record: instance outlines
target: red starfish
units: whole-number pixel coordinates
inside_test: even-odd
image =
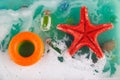
[[[81,9],[81,16],[80,14],[81,19],[79,24],[75,26],[73,26],[65,24],[59,24],[57,28],[60,30],[61,30],[70,34],[74,36],[74,40],[71,45],[68,51],[69,51],[71,56],[73,56],[75,53],[76,52],[82,47],[85,46],[87,46],[91,48],[97,56],[98,58],[102,58],[104,56],[102,51],[100,47],[99,46],[98,42],[97,41],[97,36],[103,32],[107,31],[107,30],[112,28],[113,27],[111,23],[105,24],[95,25],[91,24],[89,19],[88,16],[88,12],[86,7],[84,5]]]

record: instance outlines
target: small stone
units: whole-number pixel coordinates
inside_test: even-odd
[[[51,38],[47,38],[49,39],[46,39],[46,43],[49,44],[51,43]]]
[[[64,60],[64,58],[60,56],[59,58],[58,56],[58,60],[61,62],[65,61]]]
[[[97,70],[94,71],[97,73],[99,73],[99,71]]]
[[[98,60],[97,59],[93,59],[93,63],[97,63]]]
[[[114,40],[110,40],[110,41],[105,42],[102,47],[102,49],[109,52],[113,50],[115,47],[115,41]]]
[[[47,52],[48,53],[51,51],[48,49]]]

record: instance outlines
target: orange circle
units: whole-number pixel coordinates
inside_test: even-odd
[[[43,56],[44,52],[44,45],[42,39],[37,35],[31,32],[22,32],[13,37],[10,43],[8,48],[9,54],[12,60],[16,63],[23,66],[27,66],[31,65],[35,63]],[[27,41],[26,40],[31,42],[34,46],[34,48],[35,46],[34,51],[31,56],[27,57],[24,57],[20,55],[18,50],[19,44],[23,42],[23,41]]]

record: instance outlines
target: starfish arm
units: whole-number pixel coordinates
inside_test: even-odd
[[[77,25],[82,26],[84,27],[78,27],[82,29],[79,29],[83,32],[87,31],[85,30],[89,28],[88,26],[91,25],[88,14],[88,11],[86,7],[84,5],[81,9],[80,14],[80,23]]]
[[[111,23],[107,23],[109,24],[101,24],[96,26],[94,31],[96,31],[98,35],[101,34],[101,33],[106,31],[114,27],[113,26]]]
[[[82,46],[83,48],[83,44],[79,44],[79,46],[74,44],[74,42],[69,49],[68,51],[69,51],[71,56],[73,56]],[[74,45],[74,49],[73,47]]]
[[[80,23],[78,24],[84,24],[85,23],[84,19],[85,21],[85,11],[86,7],[84,5],[82,8],[81,6],[80,15]]]
[[[86,23],[84,22],[89,21],[88,15],[88,11],[86,7],[84,5],[82,8],[81,6],[80,15],[80,20],[81,18],[80,23]]]
[[[83,45],[81,43],[78,48],[78,46],[73,47],[75,48],[70,51],[70,48],[69,51],[71,56],[73,56],[79,49],[83,47]]]
[[[58,29],[62,31],[66,32],[72,35],[76,34],[75,33],[75,31],[73,31],[77,28],[74,26],[73,26],[65,24],[60,24],[57,26],[57,30]]]
[[[88,38],[90,42],[87,44],[89,48],[90,47],[93,51],[94,53],[95,51],[95,53],[98,58],[102,58],[104,55],[96,39],[93,39],[88,37]]]
[[[89,44],[90,41],[85,37],[84,36],[76,43],[78,44],[74,47],[75,48],[71,50],[70,53],[70,54],[74,55],[78,50],[84,46],[88,46],[86,45]]]
[[[68,50],[69,51],[71,56],[72,56],[76,53],[75,52],[79,51],[78,50],[76,47],[79,43],[82,38],[82,35],[78,38],[75,37],[75,38]]]
[[[80,22],[86,22],[84,23],[89,22],[89,19],[87,7],[83,6],[80,11],[80,20],[81,18]]]

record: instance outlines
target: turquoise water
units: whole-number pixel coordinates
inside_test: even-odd
[[[109,65],[105,66],[105,67],[103,71],[104,72],[110,71],[111,73],[110,75],[114,74],[116,70],[115,68],[115,64],[120,64],[119,57],[118,55],[120,55],[119,48],[119,35],[117,32],[118,28],[119,29],[118,25],[120,24],[118,20],[119,20],[117,16],[119,16],[120,15],[116,14],[117,10],[118,7],[114,6],[116,5],[114,1],[115,0],[85,0],[87,1],[81,0],[73,0],[75,1],[69,0],[56,0],[58,1],[52,0],[53,4],[56,2],[56,7],[52,6],[53,5],[49,6],[47,5],[49,4],[44,2],[50,2],[49,0],[40,0],[41,1],[43,1],[43,5],[42,2],[40,5],[36,4],[35,6],[34,2],[39,1],[37,0],[1,0],[0,3],[0,7],[1,11],[4,10],[11,10],[16,12],[19,13],[18,10],[22,9],[20,8],[30,9],[31,13],[30,17],[31,21],[31,26],[30,24],[28,28],[26,25],[23,24],[27,23],[27,20],[19,15],[17,22],[13,23],[11,27],[5,35],[3,39],[1,41],[1,49],[2,51],[6,51],[10,41],[14,35],[15,35],[22,31],[31,31],[36,33],[41,36],[44,41],[48,38],[50,38],[54,41],[61,40],[65,37],[65,35],[70,38],[67,42],[66,40],[66,45],[69,47],[73,39],[73,37],[57,29],[56,28],[57,25],[62,23],[67,24],[76,25],[79,23],[80,17],[80,9],[83,5],[88,7],[89,16],[92,24],[98,25],[96,24],[112,23],[114,26],[114,28],[108,31],[103,33],[98,37],[98,41],[100,44],[101,45],[105,42],[111,40],[115,40],[115,41],[117,45],[115,49],[112,52],[115,57],[115,59],[108,60],[108,64],[111,64],[108,66]],[[49,31],[45,32],[40,30],[40,20],[43,15],[44,10],[46,10],[46,9],[51,11],[51,13],[50,15],[52,19],[52,23],[51,28]],[[38,7],[33,7],[36,6]],[[26,28],[28,29],[25,29]]]
[[[0,9],[10,9],[17,10],[24,6],[28,6],[27,7],[35,1],[38,1],[36,0],[1,0],[0,3]]]

